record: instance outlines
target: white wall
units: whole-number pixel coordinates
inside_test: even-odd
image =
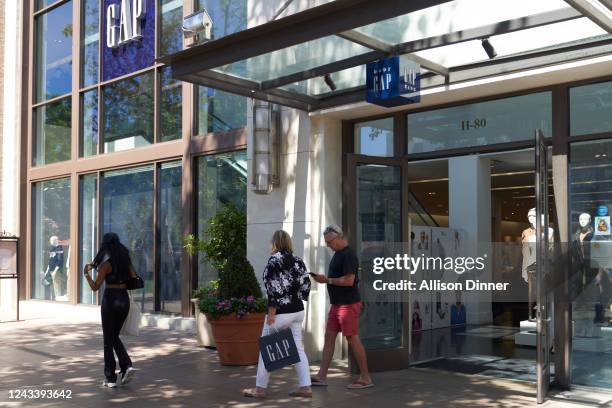
[[[483,158],[475,155],[449,158],[449,227],[465,231],[464,241],[464,252],[461,256],[479,257],[487,254],[490,258],[491,226],[491,190],[490,159]],[[472,291],[465,293],[464,302],[466,306],[468,324],[485,324],[491,322],[491,292],[480,292]],[[478,279],[482,282],[491,282],[492,272],[490,265],[479,276],[465,276],[469,279]]]
[[[269,195],[258,195],[249,190],[247,194],[247,254],[261,283],[263,269],[270,253],[270,239],[274,230],[283,229],[292,236],[295,254],[303,258],[309,270],[318,273],[325,273],[332,253],[325,247],[321,232],[327,223],[341,223],[341,152],[340,121],[316,120],[311,123],[307,113],[283,107],[282,112],[282,129],[280,185]],[[322,348],[328,300],[325,286],[313,283],[310,299],[308,303],[305,326],[305,344],[309,356],[314,359],[320,359],[319,352]],[[247,150],[250,173],[252,156],[252,140],[251,119],[249,114],[249,131]]]
[[[1,191],[2,209],[0,230],[5,230],[15,234],[19,234],[19,170],[20,122],[19,118],[21,103],[21,69],[20,65],[21,55],[20,1],[6,1],[5,6],[4,21],[5,27],[4,36],[5,40],[4,47],[4,76],[1,80],[3,81],[4,92],[2,96],[3,100],[2,153],[2,182]]]
[[[1,159],[1,199],[0,229],[19,236],[19,170],[20,122],[19,118],[21,103],[20,93],[21,85],[21,54],[20,1],[10,0],[4,2],[4,15],[0,16],[4,21],[4,43],[3,70],[4,76],[0,79],[3,83],[2,135],[0,139]],[[0,320],[13,320],[16,314],[15,301],[17,294],[17,284],[15,280],[0,280]]]

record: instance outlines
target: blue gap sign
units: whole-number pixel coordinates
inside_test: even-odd
[[[403,56],[398,55],[375,61],[367,64],[366,69],[366,85],[367,89],[366,100],[370,103],[385,107],[391,107],[420,102],[420,65]]]

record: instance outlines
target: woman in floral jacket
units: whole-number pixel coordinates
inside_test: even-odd
[[[309,362],[304,351],[302,337],[302,325],[304,318],[304,306],[303,302],[308,300],[311,284],[304,262],[298,257],[293,254],[292,242],[288,233],[282,230],[277,230],[273,235],[271,243],[271,256],[268,261],[263,274],[263,278],[268,300],[268,311],[262,334],[263,337],[270,333],[290,328],[300,357],[300,362],[295,364],[300,388],[290,393],[291,396],[306,397],[312,397]],[[265,397],[270,374],[265,368],[262,358],[260,355],[257,372],[256,387],[243,390],[243,394],[248,397],[261,398]]]

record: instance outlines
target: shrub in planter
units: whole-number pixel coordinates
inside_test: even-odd
[[[261,333],[266,307],[266,300],[262,298],[261,289],[246,255],[246,214],[231,205],[225,205],[220,212],[208,221],[209,225],[205,239],[201,240],[192,235],[187,237],[185,247],[189,253],[203,252],[205,256],[219,272],[218,286],[212,285],[197,290],[199,310],[207,316],[211,324],[214,338],[222,365],[245,365],[257,363],[259,353],[257,340]]]

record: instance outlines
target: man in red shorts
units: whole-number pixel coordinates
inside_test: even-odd
[[[327,374],[334,352],[336,337],[340,331],[345,336],[360,370],[360,377],[346,387],[352,389],[370,388],[374,386],[368,371],[366,353],[358,335],[359,329],[359,318],[362,306],[358,285],[359,280],[357,274],[359,265],[357,256],[344,236],[341,228],[335,225],[331,225],[325,228],[323,235],[327,246],[335,252],[330,262],[327,276],[320,274],[314,275],[313,279],[319,283],[327,284],[327,288],[330,299],[331,306],[328,316],[321,365],[317,374],[311,377],[312,386],[325,386]]]

